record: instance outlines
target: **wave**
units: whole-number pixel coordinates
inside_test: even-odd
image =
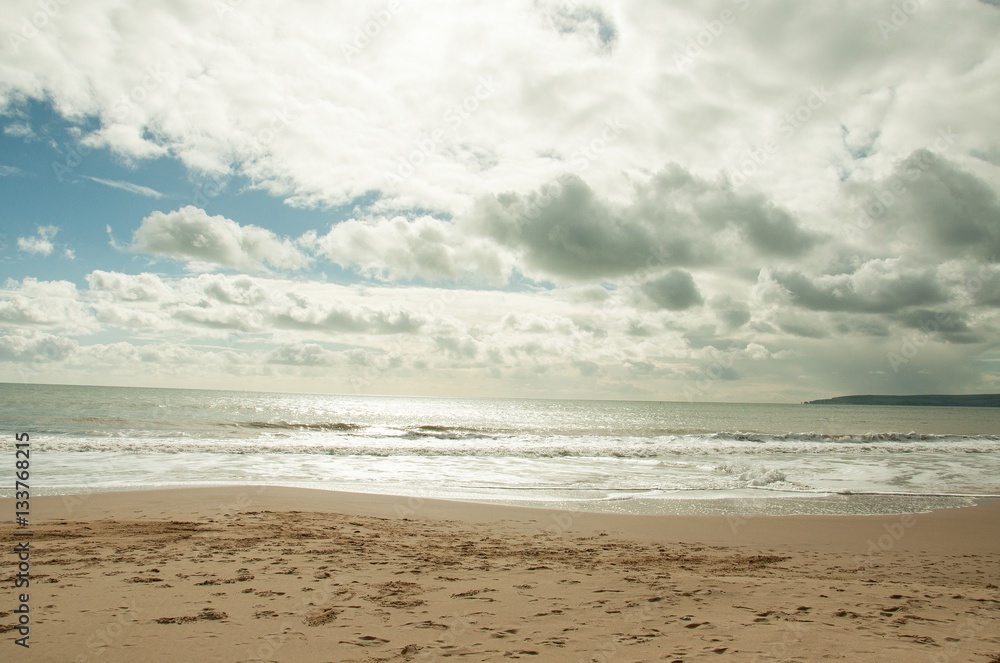
[[[759,488],[775,484],[787,484],[787,477],[781,470],[740,465],[725,464],[717,468],[721,472],[731,476],[744,487],[751,488]]]
[[[240,422],[228,425],[238,428],[290,431],[322,431],[343,432],[356,431],[366,427],[360,424],[341,422],[318,422],[314,423],[302,422],[272,421],[251,421],[249,422]]]
[[[492,439],[501,432],[484,428],[438,425],[430,424],[398,427],[388,426],[378,426],[348,422],[300,422],[278,421],[252,421],[224,424],[230,428],[269,431],[300,432],[327,432],[351,434],[361,437],[386,437],[410,439],[430,438],[437,439]]]
[[[416,439],[425,438],[462,440],[467,439],[496,439],[497,432],[479,428],[457,427],[434,425],[422,425],[404,429],[405,433],[401,437],[408,439]]]
[[[291,424],[286,422],[263,422],[267,428],[282,434],[267,437],[249,436],[206,437],[176,433],[136,434],[108,436],[66,435],[38,438],[39,449],[55,451],[96,451],[124,453],[310,454],[340,456],[501,457],[544,458],[609,458],[631,460],[662,460],[727,456],[788,456],[929,454],[933,455],[982,454],[1000,454],[1000,438],[993,436],[875,436],[741,436],[721,434],[650,438],[638,437],[555,436],[486,434],[478,430],[446,427],[360,431],[357,425],[340,423]]]
[[[966,440],[971,441],[1000,441],[1000,436],[992,435],[957,435],[917,433],[912,431],[907,433],[897,432],[838,433],[792,432],[778,434],[772,434],[736,431],[711,433],[704,436],[710,439],[765,443],[772,442],[818,442],[838,444],[860,444],[890,442],[925,442]]]

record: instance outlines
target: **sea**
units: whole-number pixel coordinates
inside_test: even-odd
[[[637,514],[895,514],[965,506],[1000,493],[1000,408],[612,401],[439,398],[17,384],[0,384],[0,434],[8,438],[8,462],[0,461],[0,496],[13,497],[15,433],[30,435],[30,485],[35,496],[200,486],[293,486],[420,499],[437,498],[549,508]]]

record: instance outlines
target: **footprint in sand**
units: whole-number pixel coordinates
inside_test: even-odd
[[[337,619],[337,617],[342,611],[331,608],[326,608],[308,614],[304,621],[307,626],[320,626],[331,622]]]
[[[389,643],[389,640],[369,635],[360,636],[357,641],[351,641],[343,640],[339,641],[339,644],[349,644],[364,647],[372,646]]]

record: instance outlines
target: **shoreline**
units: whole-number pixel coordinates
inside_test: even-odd
[[[202,661],[414,661],[477,660],[611,661],[658,660],[821,660],[834,652],[844,660],[954,660],[991,662],[1000,646],[1000,498],[969,507],[893,516],[648,516],[593,513],[268,486],[143,490],[139,491],[36,497],[31,502],[31,624],[32,660],[103,661],[171,661],[195,656]],[[13,641],[11,607],[1,605],[0,626]],[[10,541],[14,523],[3,522],[0,527]],[[1,499],[0,508],[13,512],[13,500]]]
[[[300,490],[339,495],[368,495],[380,499],[455,502],[491,506],[612,515],[656,516],[727,516],[749,518],[776,516],[893,516],[969,507],[1000,499],[1000,494],[984,493],[931,493],[864,491],[799,491],[761,488],[726,491],[668,491],[670,495],[643,495],[635,489],[620,489],[628,497],[578,498],[566,496],[528,499],[514,496],[500,497],[443,494],[432,497],[419,497],[388,492],[373,492],[317,486],[314,482],[261,484],[228,482],[178,483],[140,487],[125,485],[80,486],[36,488],[31,492],[35,498],[79,498],[83,496],[158,491],[231,490],[257,493],[263,490]],[[0,490],[0,500],[11,499],[14,489]]]
[[[657,539],[669,531],[675,541],[724,545],[748,545],[781,544],[834,546],[846,550],[866,549],[868,540],[877,540],[885,528],[905,520],[907,535],[894,542],[894,547],[904,552],[919,544],[937,550],[960,544],[962,550],[1000,551],[1000,527],[979,528],[981,524],[1000,522],[1000,497],[976,497],[976,504],[914,513],[882,514],[798,514],[786,515],[722,514],[694,515],[615,513],[534,506],[265,485],[250,486],[205,486],[194,488],[164,488],[36,497],[32,499],[33,521],[85,520],[128,517],[197,518],[251,510],[266,504],[269,509],[280,511],[303,511],[382,518],[457,521],[481,524],[503,522],[550,533],[592,534],[603,531],[641,540]],[[930,524],[936,533],[919,535],[921,524]],[[13,508],[12,498],[0,498],[0,509]]]

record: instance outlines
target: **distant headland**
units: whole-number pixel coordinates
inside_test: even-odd
[[[1000,407],[1000,394],[957,394],[953,395],[852,395],[808,401],[803,404],[860,405],[932,406]]]

